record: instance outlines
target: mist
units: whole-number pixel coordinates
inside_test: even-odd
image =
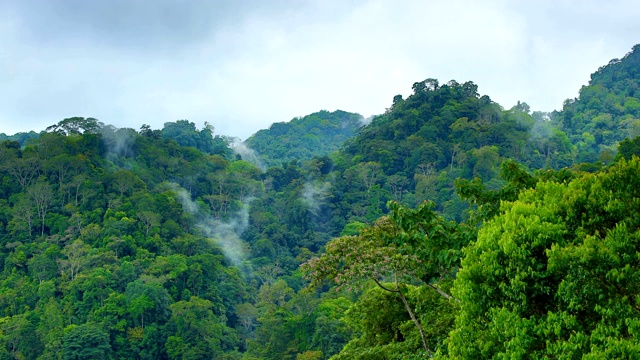
[[[176,194],[184,210],[193,215],[196,220],[196,227],[201,231],[204,236],[208,238],[220,247],[225,257],[234,265],[238,267],[242,267],[249,251],[247,244],[240,238],[241,234],[247,229],[249,218],[249,206],[250,200],[244,202],[239,212],[235,214],[227,221],[222,221],[204,213],[192,199],[188,191],[177,184],[171,182],[170,187]]]
[[[361,116],[360,121],[360,125],[363,126],[369,125],[372,121],[377,115],[370,115],[370,116],[365,118],[364,116]]]
[[[320,216],[322,206],[325,205],[327,200],[331,194],[332,180],[328,178],[328,181],[309,180],[304,184],[300,196],[302,202],[313,216]]]
[[[122,128],[118,129],[111,125],[102,127],[101,131],[100,131],[103,137],[105,146],[107,147],[107,153],[106,157],[113,162],[117,156],[128,157],[129,153],[137,135],[137,133],[134,129],[128,128]]]
[[[255,151],[247,146],[242,142],[238,138],[231,144],[231,148],[235,154],[239,155],[242,159],[254,165],[264,171],[266,170],[266,168],[257,155]]]

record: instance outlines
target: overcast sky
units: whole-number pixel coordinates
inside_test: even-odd
[[[396,94],[410,95],[412,83],[435,77],[442,83],[450,80],[475,82],[481,91],[506,108],[525,100],[533,110],[549,111],[561,108],[564,99],[576,97],[581,86],[588,83],[590,74],[613,58],[622,58],[640,39],[640,2],[636,0],[517,1],[353,0],[231,0],[227,1],[137,0],[0,0],[0,133],[40,130],[71,116],[94,117],[107,124],[138,129],[143,123],[158,129],[166,122],[186,118],[201,127],[205,121],[215,125],[216,133],[244,138],[274,122],[284,121],[324,109],[357,112],[365,116],[382,113]]]

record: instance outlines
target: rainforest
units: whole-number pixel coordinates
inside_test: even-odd
[[[385,112],[367,120],[355,112],[323,110],[262,129],[244,141],[218,134],[211,123],[200,129],[187,119],[168,122],[159,130],[141,123],[134,128],[118,128],[91,117],[67,117],[39,132],[0,134],[0,359],[215,359],[236,360],[447,359],[631,359],[640,355],[640,96],[640,44],[628,53],[598,68],[576,98],[566,100],[562,108],[552,112],[533,111],[525,101],[507,109],[480,92],[473,81],[427,79],[413,83],[411,96],[393,96]]]

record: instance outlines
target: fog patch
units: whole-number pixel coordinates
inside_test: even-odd
[[[539,112],[535,111],[537,112],[533,112],[532,116],[535,122],[533,126],[530,131],[530,138],[532,141],[545,140],[552,136],[552,129],[553,127],[548,113],[544,112]]]
[[[242,266],[245,259],[247,258],[248,248],[246,244],[240,237],[243,232],[247,229],[249,221],[249,207],[251,199],[247,200],[243,203],[239,212],[235,214],[227,221],[222,221],[211,216],[202,211],[197,204],[191,198],[189,192],[175,183],[171,183],[170,187],[177,196],[185,211],[193,215],[196,220],[196,226],[202,233],[206,237],[210,239],[220,247],[225,257],[234,265],[238,267]]]
[[[301,198],[302,202],[306,205],[307,209],[315,216],[319,215],[321,207],[325,204],[330,195],[331,183],[329,182],[312,181],[306,183],[303,187],[301,194]]]
[[[258,157],[256,152],[238,139],[234,139],[234,140],[231,144],[231,148],[235,154],[239,155],[242,159],[250,163],[264,171],[267,169],[265,167]]]
[[[249,212],[249,203],[243,203],[239,212],[235,214],[233,218],[226,222],[223,222],[209,217],[196,225],[202,231],[204,235],[213,239],[222,248],[225,255],[230,262],[236,266],[240,267],[246,258],[249,250],[245,242],[239,236],[248,228]]]
[[[370,124],[376,116],[377,115],[370,115],[370,116],[365,118],[364,116],[360,116],[360,126],[366,126]]]
[[[108,160],[113,161],[119,156],[128,157],[131,153],[132,146],[138,134],[134,129],[128,128],[116,128],[110,125],[101,128],[101,134],[103,138],[103,142],[106,146],[107,152],[106,156]]]

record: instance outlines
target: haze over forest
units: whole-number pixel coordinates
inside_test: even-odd
[[[638,8],[631,2],[536,2],[536,6],[507,1],[428,3],[378,1],[324,2],[154,2],[35,1],[0,3],[0,61],[8,75],[0,88],[0,359],[334,360],[546,358],[579,359],[630,359],[640,355],[640,46],[636,44]]]
[[[522,100],[538,111],[560,110],[565,99],[576,97],[594,69],[627,52],[637,41],[639,8],[634,0],[592,1],[450,1],[446,3],[376,0],[334,1],[181,1],[80,1],[8,0],[0,2],[0,123],[5,134],[34,130],[38,132],[66,117],[93,117],[113,126],[138,128],[143,123],[159,129],[164,123],[186,118],[201,128],[208,121],[221,134],[244,139],[275,122],[284,121],[324,109],[357,112],[366,117],[383,113],[395,94],[410,95],[413,82],[428,78],[476,82],[480,91],[507,108]]]
[[[411,96],[394,95],[384,113],[365,121],[361,115],[344,111],[320,111],[260,130],[243,142],[216,134],[213,125],[198,126],[187,120],[168,121],[161,127],[119,128],[90,117],[66,117],[42,131],[0,136],[0,356],[12,359],[411,359],[415,358],[466,359],[509,357],[629,358],[638,353],[640,235],[640,44],[598,68],[576,98],[564,101],[562,111],[534,112],[525,101],[507,109],[479,92],[475,82],[429,78],[413,83]]]

